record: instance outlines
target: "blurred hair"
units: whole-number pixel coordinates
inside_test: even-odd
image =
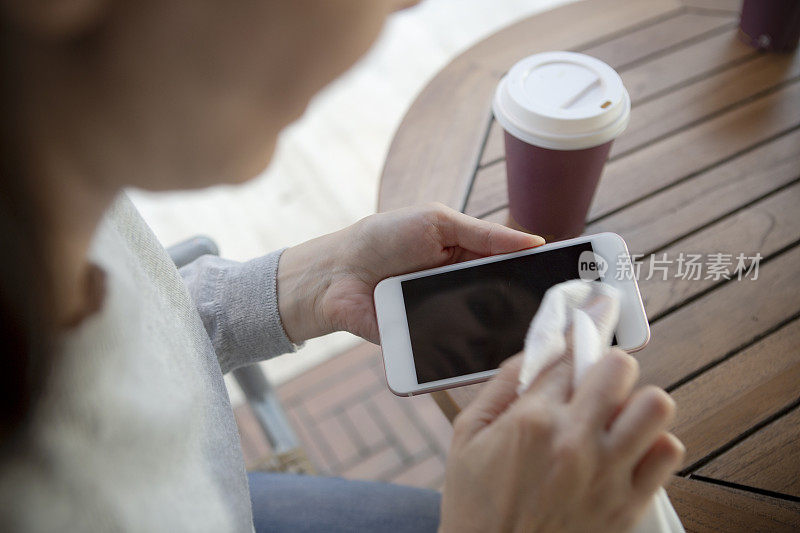
[[[19,102],[14,86],[15,58],[11,47],[9,30],[0,19],[0,452],[5,452],[14,440],[21,435],[41,394],[52,363],[55,334],[52,298],[51,277],[45,262],[45,237],[36,208],[35,198],[25,169],[17,110]]]

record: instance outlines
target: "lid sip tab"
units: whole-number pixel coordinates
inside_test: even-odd
[[[493,110],[495,118],[508,133],[529,144],[555,150],[577,150],[598,146],[614,139],[627,127],[630,114],[630,98],[618,73],[607,64],[588,55],[571,52],[556,51],[536,54],[518,61],[501,80],[494,95]]]

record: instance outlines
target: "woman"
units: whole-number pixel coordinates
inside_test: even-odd
[[[371,292],[377,282],[390,275],[538,245],[544,241],[434,205],[371,216],[342,231],[243,264],[205,256],[178,272],[120,189],[128,185],[156,190],[193,188],[244,181],[268,164],[279,130],[300,115],[312,95],[357,59],[375,38],[388,12],[400,6],[388,0],[221,1],[9,0],[0,5],[2,29],[2,146],[0,231],[5,258],[0,269],[3,341],[2,462],[0,466],[0,514],[3,531],[251,531],[315,531],[390,530],[394,531],[625,530],[681,459],[683,446],[665,430],[674,408],[666,393],[655,388],[633,389],[638,371],[632,357],[612,351],[574,391],[566,359],[548,370],[519,398],[515,391],[519,361],[513,358],[457,421],[441,505],[438,493],[382,484],[290,476],[246,475],[222,374],[237,366],[287,352],[306,339],[341,329],[378,342]]]

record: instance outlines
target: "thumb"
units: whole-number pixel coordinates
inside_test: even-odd
[[[506,360],[501,366],[500,372],[481,389],[478,395],[459,416],[457,422],[459,432],[463,432],[465,437],[470,438],[497,419],[517,398],[518,377],[522,363],[522,354],[518,354]]]
[[[457,246],[480,256],[485,256],[512,252],[541,245],[546,242],[542,237],[529,234],[509,228],[500,224],[475,218],[451,209],[447,209],[443,216],[439,217],[438,227],[443,240],[442,245],[447,247]]]

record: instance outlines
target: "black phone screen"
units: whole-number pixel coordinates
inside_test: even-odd
[[[564,281],[579,278],[579,257],[583,251],[593,251],[592,244],[588,242],[539,253],[409,280],[401,282],[417,379],[419,384],[495,369],[507,358],[522,350],[526,333],[544,294],[549,287]]]

